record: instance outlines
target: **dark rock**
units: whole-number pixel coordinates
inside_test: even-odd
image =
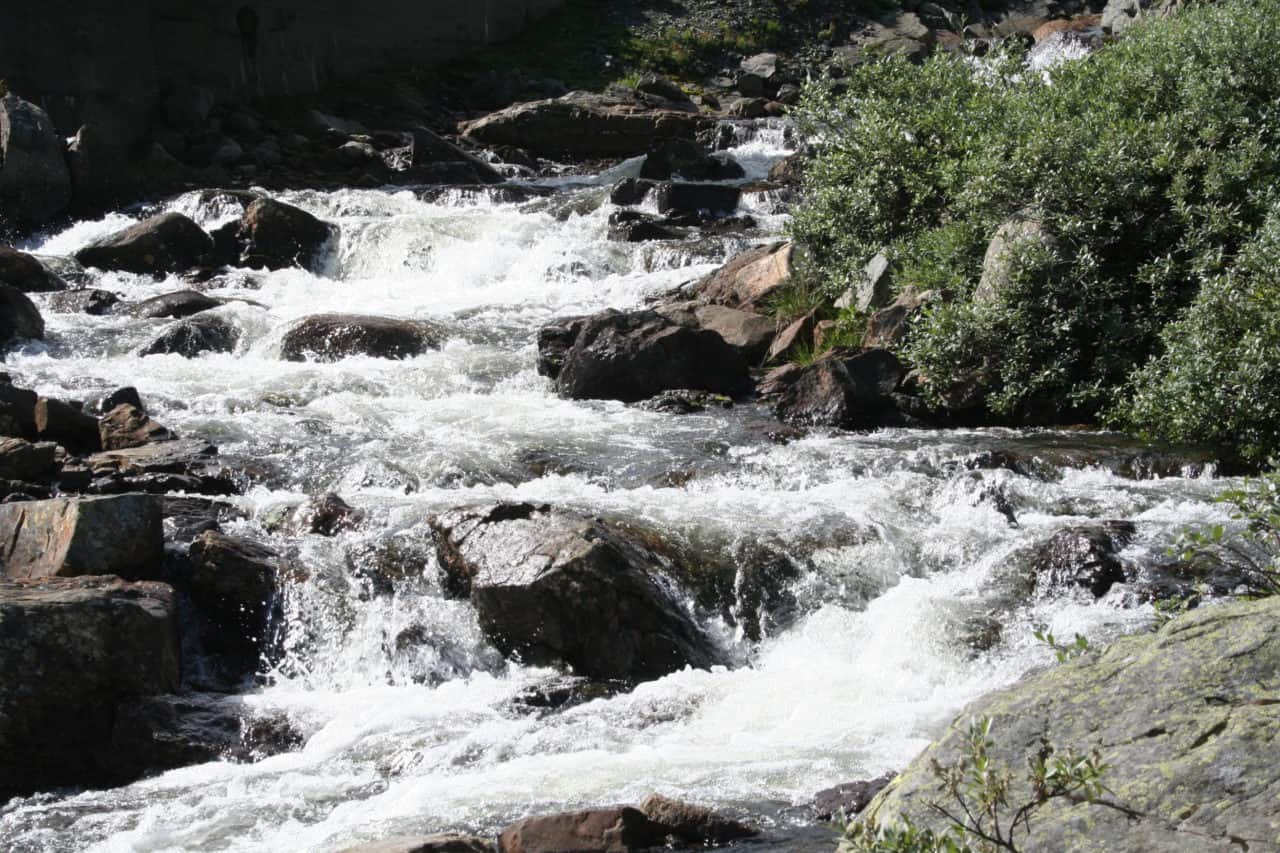
[[[163,534],[159,503],[150,496],[130,494],[96,498],[67,498],[0,505],[0,570],[8,579],[19,579],[89,575],[116,575],[132,579],[153,579],[158,577],[163,559]]]
[[[189,550],[190,573],[186,580],[192,600],[204,620],[200,633],[205,649],[234,661],[230,666],[238,673],[248,674],[254,670],[265,647],[269,622],[275,597],[280,558],[273,550],[253,541],[209,530],[196,537]]]
[[[98,419],[63,401],[40,397],[34,409],[36,433],[41,440],[54,442],[77,454],[90,454],[103,450],[100,438]]]
[[[205,352],[220,353],[233,352],[240,338],[240,331],[230,320],[216,316],[199,316],[169,326],[155,339],[139,352],[141,356],[176,354],[188,358],[195,358]]]
[[[664,392],[639,404],[640,408],[650,411],[672,414],[690,414],[703,412],[710,408],[732,409],[733,401],[727,397],[702,391],[675,390]]]
[[[111,734],[110,747],[119,767],[129,767],[128,776],[139,777],[189,765],[249,758],[242,732],[245,722],[242,701],[235,697],[201,694],[138,698],[120,704]]]
[[[204,497],[178,496],[159,496],[167,540],[188,545],[198,536],[206,531],[220,531],[222,522],[246,518],[246,513],[229,503]]]
[[[863,811],[880,791],[884,789],[892,780],[892,776],[886,775],[874,779],[841,784],[818,792],[815,796],[814,803],[817,819],[823,821],[840,820],[853,817]]]
[[[793,246],[789,241],[755,248],[735,256],[725,265],[698,284],[695,291],[698,298],[705,302],[749,310],[761,308],[770,297],[789,283],[792,273]]]
[[[628,853],[666,847],[667,829],[652,821],[636,808],[622,807],[527,818],[507,827],[499,838],[499,849],[504,853],[587,853]]]
[[[179,681],[179,650],[177,612],[172,589],[159,583],[127,583],[111,576],[12,582],[0,579],[0,656],[0,740],[0,800],[64,786],[102,787],[132,781],[131,767],[121,765],[109,745],[118,704],[131,698],[175,692]]]
[[[674,212],[681,213],[706,213],[712,215],[730,215],[737,209],[741,195],[740,188],[716,184],[678,183],[665,183],[659,186],[657,193],[657,205],[659,212],[666,214]]]
[[[666,240],[678,240],[684,237],[684,233],[648,218],[616,224],[610,228],[608,235],[609,241],[633,243]]]
[[[921,293],[910,287],[906,287],[890,305],[876,312],[869,317],[862,343],[864,348],[875,348],[894,349],[904,342],[911,328],[912,323],[922,310],[934,297],[934,291]]]
[[[448,590],[457,595],[468,595],[477,609],[483,630],[501,651],[535,665],[568,664],[576,673],[595,678],[656,678],[690,665],[701,669],[716,663],[719,653],[680,604],[672,598],[661,578],[667,572],[663,559],[602,524],[571,513],[523,504],[457,510],[430,518]]]
[[[170,430],[151,419],[145,412],[129,404],[125,403],[114,408],[99,419],[97,425],[100,437],[102,450],[112,451],[140,447],[158,442],[173,441],[178,437]]]
[[[108,291],[97,289],[82,289],[56,293],[49,299],[49,308],[56,313],[84,313],[99,316],[111,313],[120,302],[119,297]]]
[[[429,130],[419,127],[412,130],[412,166],[444,163],[463,164],[468,168],[473,182],[488,184],[503,183],[503,177],[488,164],[461,149]]]
[[[635,87],[637,92],[653,95],[673,101],[689,100],[687,94],[676,84],[668,79],[652,73],[649,73],[641,76]]]
[[[101,494],[117,494],[130,491],[157,493],[184,491],[191,494],[218,495],[235,494],[238,490],[235,477],[223,467],[217,464],[216,448],[202,441],[182,439],[117,450],[108,450],[90,457],[86,460],[95,477],[91,491]]]
[[[483,839],[455,834],[436,834],[428,836],[395,838],[346,848],[342,853],[493,853],[493,843]]]
[[[292,267],[314,269],[321,259],[326,245],[336,236],[337,228],[297,208],[271,199],[259,198],[250,204],[243,215],[238,232],[238,238],[242,246],[241,263],[252,268],[282,269]]]
[[[104,414],[113,410],[118,406],[127,404],[145,413],[145,407],[136,388],[129,386],[117,389],[102,399],[97,410]]]
[[[537,346],[538,350],[537,371],[539,375],[555,379],[559,376],[566,356],[571,349],[586,321],[587,317],[571,317],[558,319],[542,327],[538,332]]]
[[[489,146],[512,145],[521,147],[540,157],[567,157],[574,159],[629,157],[644,154],[656,141],[674,138],[693,139],[714,124],[714,119],[675,109],[652,109],[636,103],[584,92],[574,92],[557,99],[518,104],[463,126],[464,136],[477,144]]]
[[[724,155],[711,155],[694,141],[676,139],[663,141],[648,152],[641,168],[640,180],[665,181],[678,178],[688,181],[717,181],[732,180],[744,177],[745,172],[741,166]]]
[[[1132,538],[1136,530],[1131,522],[1112,521],[1099,525],[1090,525],[1059,531],[1039,549],[1033,560],[1032,567],[1038,588],[1046,591],[1079,588],[1088,589],[1096,599],[1105,595],[1115,583],[1124,583],[1126,576],[1118,553]]]
[[[738,118],[755,119],[767,117],[768,113],[767,106],[769,102],[763,97],[742,97],[731,102],[727,110],[729,114]]]
[[[6,376],[5,381],[0,381],[0,434],[14,437],[25,438],[33,442],[37,439],[34,410],[39,396],[32,391],[15,387],[8,381]]]
[[[709,391],[733,396],[742,392],[749,384],[747,365],[739,352],[716,333],[679,325],[652,311],[626,313],[610,310],[584,320],[573,345],[564,356],[563,365],[556,380],[559,395],[574,399],[612,399],[633,402],[649,398],[665,390],[686,389]]]
[[[61,466],[58,459],[57,445],[50,443],[31,443],[21,438],[7,437],[0,439],[0,479],[11,481],[44,482],[55,479]]]
[[[62,291],[67,290],[67,283],[59,276],[45,268],[39,261],[30,255],[0,244],[0,282],[7,284],[24,293],[38,293]]]
[[[694,328],[712,331],[719,335],[731,346],[738,350],[748,363],[757,364],[762,360],[774,338],[776,325],[773,319],[756,313],[714,304],[709,305],[696,302],[683,302],[659,306],[655,310],[674,322]]]
[[[651,821],[667,829],[668,833],[689,844],[704,846],[720,845],[757,836],[759,831],[740,822],[716,813],[706,808],[686,803],[655,793],[644,799],[639,808]]]
[[[44,321],[38,309],[25,294],[6,284],[0,284],[0,353],[19,340],[43,340],[45,331]]]
[[[628,206],[640,204],[657,186],[654,182],[631,178],[627,178],[615,185],[611,191],[610,202],[615,205],[622,206]]]
[[[49,117],[42,109],[12,94],[6,94],[0,101],[0,207],[11,224],[25,227],[43,224],[66,211],[71,201],[71,178],[65,157],[63,140]]]
[[[789,422],[808,425],[832,426],[847,429],[870,429],[893,422],[898,412],[890,396],[906,373],[899,361],[888,351],[871,351],[846,359],[827,357],[795,373],[786,388],[782,390],[774,407],[779,417]]]
[[[439,330],[425,323],[388,317],[341,314],[325,314],[306,318],[283,336],[281,357],[290,361],[305,361],[309,356],[321,361],[330,362],[357,355],[394,359],[412,358],[430,349],[438,348],[441,337]]]
[[[159,275],[171,272],[180,272],[196,266],[213,250],[213,241],[193,220],[179,213],[172,212],[153,217],[93,243],[74,255],[81,264],[106,270],[120,270],[141,274]]]
[[[351,506],[336,494],[330,493],[311,499],[294,512],[292,520],[294,529],[301,532],[330,536],[358,527],[363,521],[365,516],[364,512]]]
[[[805,154],[794,154],[780,160],[771,167],[767,177],[770,182],[787,185],[797,185],[801,183],[803,178],[803,170],[809,159]]]
[[[807,313],[792,322],[773,339],[766,356],[766,362],[775,362],[781,360],[791,360],[806,348],[813,351],[816,328],[818,324],[816,310]]]
[[[221,306],[223,301],[192,290],[184,290],[155,297],[130,306],[130,313],[137,317],[150,319],[161,318],[183,318]]]

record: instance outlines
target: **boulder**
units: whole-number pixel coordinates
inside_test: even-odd
[[[747,364],[740,353],[715,332],[678,325],[653,311],[623,312],[610,310],[583,320],[572,347],[563,355],[563,365],[556,379],[557,392],[562,396],[574,399],[612,399],[630,402],[646,399],[666,390],[681,389],[704,390],[733,396],[742,392],[749,384]]]
[[[768,106],[770,102],[766,98],[755,96],[747,96],[735,99],[730,103],[727,109],[728,114],[736,118],[751,119],[765,118],[769,113]]]
[[[565,664],[586,677],[647,679],[659,677],[688,666],[705,669],[718,661],[717,649],[669,590],[666,563],[656,553],[629,540],[602,523],[569,512],[524,504],[458,509],[429,519],[437,535],[438,555],[450,593],[468,597],[476,607],[483,630],[499,650],[534,665]]]
[[[0,438],[0,480],[31,482],[44,482],[55,478],[61,467],[58,457],[59,452],[56,444],[46,442],[32,443],[20,438],[12,437]]]
[[[766,356],[766,362],[774,362],[782,360],[792,360],[807,348],[812,352],[818,323],[817,312],[813,309],[792,322],[772,340]]]
[[[1024,211],[1014,216],[999,227],[990,242],[984,257],[982,276],[973,295],[974,302],[986,303],[998,300],[1016,280],[1028,276],[1045,280],[1060,269],[1060,245],[1058,240],[1047,228],[1041,219],[1032,212]]]
[[[763,358],[776,333],[776,325],[773,319],[756,313],[720,305],[686,302],[660,306],[654,310],[673,321],[691,327],[715,332],[728,344],[736,349],[749,364],[758,364]]]
[[[337,235],[337,228],[296,207],[266,198],[258,198],[247,207],[238,227],[237,238],[241,247],[240,263],[251,268],[281,269],[295,267],[315,270],[323,258],[324,249]]]
[[[802,425],[830,426],[846,429],[869,429],[897,423],[896,409],[891,396],[905,375],[905,370],[897,358],[887,351],[875,350],[846,358],[835,355],[824,358],[789,375],[786,386],[780,392],[774,407],[775,413],[785,421]]]
[[[45,328],[43,318],[35,305],[25,294],[6,284],[0,284],[0,352],[21,340],[40,340],[44,338]]]
[[[240,339],[240,331],[232,322],[222,317],[205,315],[178,322],[168,327],[149,344],[140,351],[140,356],[174,354],[189,358],[195,358],[206,352],[215,353],[233,352]]]
[[[710,408],[728,409],[733,407],[733,401],[728,397],[701,391],[676,390],[664,392],[638,404],[640,408],[649,411],[680,415],[704,412]]]
[[[794,154],[781,159],[770,168],[768,179],[771,183],[787,185],[799,185],[803,179],[803,171],[810,158],[803,154]]]
[[[181,496],[159,496],[167,541],[190,545],[196,537],[208,530],[221,531],[221,524],[227,521],[243,519],[248,516],[233,504],[223,501],[203,497]]]
[[[914,287],[906,287],[890,305],[875,312],[868,318],[866,330],[863,337],[862,346],[867,349],[895,349],[905,341],[914,320],[935,295],[934,291],[919,292]]]
[[[657,186],[655,182],[632,178],[627,178],[616,184],[612,189],[610,195],[610,202],[615,205],[622,206],[640,205]]]
[[[1106,594],[1114,584],[1126,582],[1126,574],[1117,553],[1133,538],[1135,527],[1131,522],[1113,521],[1097,525],[1075,527],[1059,531],[1037,551],[1032,563],[1032,569],[1038,588],[1044,591],[1059,591],[1080,588],[1086,589],[1097,599]]]
[[[635,86],[635,90],[640,93],[651,95],[671,101],[688,101],[688,96],[680,86],[668,79],[653,73],[648,73],[641,76]]]
[[[538,358],[537,363],[537,373],[554,380],[558,377],[563,367],[565,358],[573,346],[588,317],[570,317],[557,319],[540,328],[537,339]]]
[[[184,290],[151,298],[130,306],[130,313],[137,317],[150,319],[161,318],[183,318],[221,306],[223,301],[192,290]]]
[[[30,255],[0,244],[0,281],[24,293],[39,293],[63,291],[67,289],[67,283],[59,276],[49,270],[39,261]]]
[[[608,240],[615,242],[635,243],[662,240],[679,240],[685,236],[684,232],[667,226],[649,218],[642,218],[634,220],[622,222],[611,227],[608,233]]]
[[[1260,600],[1202,607],[1173,620],[1155,632],[1121,638],[1107,648],[1030,675],[1018,683],[977,699],[871,803],[863,814],[886,825],[908,815],[917,825],[942,829],[944,822],[929,805],[940,797],[932,762],[950,766],[962,751],[972,718],[991,720],[989,759],[994,770],[1010,772],[1009,812],[1032,799],[1026,766],[1049,745],[1059,753],[1101,751],[1106,800],[1120,808],[1070,798],[1055,798],[1035,811],[1027,831],[1016,836],[1019,850],[1141,852],[1161,850],[1232,851],[1270,845],[1280,834],[1280,782],[1275,773],[1274,746],[1280,736],[1274,673],[1280,670],[1280,596]]]
[[[128,403],[124,403],[117,406],[96,421],[102,450],[113,451],[139,447],[159,442],[174,441],[178,437],[172,431],[156,422],[142,410]]]
[[[153,579],[158,577],[164,557],[162,523],[159,503],[148,495],[127,494],[108,497],[84,498],[63,498],[0,505],[0,570],[7,579],[21,579],[91,575],[113,575],[133,579]]]
[[[39,396],[32,391],[15,387],[10,382],[7,374],[0,374],[0,435],[23,438],[33,441],[37,439],[34,410]]]
[[[85,266],[112,271],[118,270],[142,274],[160,275],[173,272],[182,272],[198,265],[213,249],[213,240],[193,221],[181,213],[169,212],[148,219],[121,231],[98,240],[75,253],[75,259]]]
[[[49,117],[42,109],[10,93],[0,99],[0,207],[11,224],[23,227],[40,225],[65,212],[71,202],[71,177],[65,155],[65,144]]]
[[[484,839],[454,834],[436,834],[428,836],[392,838],[384,841],[358,845],[344,849],[343,853],[493,853],[494,848],[492,843]]]
[[[884,789],[892,780],[892,775],[885,775],[874,779],[845,783],[819,791],[814,798],[814,808],[818,821],[840,821],[855,816],[863,811],[880,791]]]
[[[665,181],[677,178],[687,181],[719,181],[740,179],[746,175],[743,168],[725,155],[712,155],[694,141],[682,139],[662,141],[648,152],[642,165],[639,178],[643,180]]]
[[[470,183],[495,184],[504,182],[503,176],[487,163],[468,153],[426,128],[419,127],[412,130],[412,146],[411,163],[415,167],[445,163],[462,165],[469,173]]]
[[[94,408],[101,413],[106,414],[121,404],[127,404],[145,412],[145,407],[136,388],[132,386],[125,386],[116,389],[101,399]]]
[[[714,119],[689,112],[671,109],[652,109],[634,102],[583,92],[573,92],[560,98],[517,104],[462,126],[464,137],[474,143],[485,146],[515,145],[541,157],[564,157],[576,159],[632,157],[644,154],[658,141],[666,139],[696,139],[699,133],[714,126]]]
[[[506,828],[499,837],[499,850],[504,853],[629,853],[666,847],[667,829],[652,821],[636,808],[620,807],[566,813],[548,816],[526,818]]]
[[[236,494],[238,489],[236,476],[218,463],[216,448],[205,442],[192,439],[180,439],[115,450],[106,450],[85,460],[94,475],[90,491],[101,494],[116,494],[132,491],[163,494],[172,491],[183,491],[191,494],[218,495]]]
[[[696,294],[701,301],[749,310],[761,308],[770,296],[789,283],[792,272],[793,243],[783,242],[760,247],[741,253],[697,285]]]
[[[686,803],[655,793],[644,799],[639,808],[651,821],[667,829],[669,834],[690,845],[703,846],[716,846],[758,836],[758,830],[706,808]]]
[[[365,516],[364,512],[351,506],[339,496],[331,492],[310,499],[293,513],[291,520],[291,527],[298,532],[315,534],[325,536],[333,536],[341,532],[354,529],[362,523]]]
[[[48,305],[50,309],[56,313],[82,313],[99,316],[111,313],[120,302],[119,297],[109,291],[91,288],[66,291],[54,294],[50,299]]]
[[[716,184],[675,182],[661,184],[657,190],[657,205],[659,212],[664,214],[679,213],[694,213],[712,217],[731,214],[737,209],[741,196],[741,190],[737,187]]]
[[[59,444],[74,454],[91,454],[103,449],[99,433],[99,423],[97,418],[70,404],[59,400],[40,397],[34,410],[36,432],[39,439]]]
[[[281,558],[272,549],[247,539],[208,530],[196,537],[189,549],[190,572],[185,581],[192,600],[202,617],[201,636],[205,649],[232,661],[230,667],[235,673],[248,674],[254,670],[265,647],[267,631],[275,597]]]
[[[888,305],[893,300],[891,267],[887,255],[883,252],[877,254],[863,269],[857,282],[835,302],[835,307],[841,309],[853,309],[862,314],[866,314]]]
[[[740,69],[744,73],[753,75],[764,81],[771,80],[777,74],[779,57],[774,53],[765,52],[743,59],[740,65]]]
[[[119,703],[133,698],[175,692],[179,683],[179,640],[176,606],[171,588],[159,583],[129,583],[113,577],[76,577],[0,583],[0,685],[0,800],[65,786],[102,787],[131,781],[130,767],[121,768],[109,745]]]
[[[348,314],[325,314],[308,317],[295,326],[284,336],[281,347],[282,358],[289,361],[303,361],[309,358],[324,362],[331,362],[358,355],[392,359],[412,358],[440,345],[441,335],[438,329],[426,323],[395,318]]]

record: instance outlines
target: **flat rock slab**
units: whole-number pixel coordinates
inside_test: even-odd
[[[126,494],[117,496],[75,499],[67,498],[0,505],[0,566],[5,577],[12,579],[108,575],[145,579],[158,576],[163,557],[163,531],[160,504],[149,495]]]

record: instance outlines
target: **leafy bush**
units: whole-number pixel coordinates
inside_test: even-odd
[[[941,52],[919,66],[893,56],[852,70],[844,96],[812,86],[799,112],[802,130],[820,151],[806,175],[806,202],[792,223],[793,235],[809,250],[810,268],[832,298],[844,290],[874,253],[887,249],[897,262],[896,285],[932,288],[944,296],[930,307],[903,347],[935,395],[978,377],[992,411],[1018,419],[1035,407],[1087,417],[1126,414],[1135,370],[1167,347],[1226,346],[1232,322],[1251,325],[1275,304],[1274,294],[1227,321],[1211,287],[1244,287],[1235,257],[1246,245],[1275,259],[1274,241],[1258,240],[1280,173],[1280,133],[1276,97],[1280,89],[1280,0],[1229,0],[1135,27],[1131,35],[1081,61],[1057,67],[1048,78],[1024,71],[1019,55],[1004,52],[979,72],[965,59]],[[1134,420],[1154,432],[1187,438],[1208,437],[1219,414],[1203,412],[1209,402],[1274,444],[1259,425],[1277,409],[1255,410],[1231,387],[1217,403],[1189,395],[1178,421],[1167,420],[1161,407],[1195,378],[1165,364],[1138,377],[1151,406],[1135,406]],[[1017,247],[1009,259],[1007,282],[993,294],[974,300],[989,240],[1003,223],[1017,215],[1037,220],[1053,238],[1051,245]],[[1163,335],[1204,287],[1209,301]],[[1226,351],[1202,369],[1223,372],[1235,354]],[[1244,376],[1251,380],[1265,373],[1256,357]],[[1258,343],[1275,341],[1275,322]]]
[[[1200,529],[1189,529],[1180,536],[1173,550],[1184,560],[1198,563],[1226,565],[1241,571],[1248,592],[1255,595],[1280,595],[1280,473],[1272,473],[1247,482],[1242,489],[1226,491],[1217,499],[1232,506],[1232,518],[1244,524],[1243,529],[1232,534],[1221,525]]]

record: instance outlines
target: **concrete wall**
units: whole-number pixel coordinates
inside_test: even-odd
[[[385,68],[429,67],[514,35],[534,19],[562,4],[563,0],[171,0],[9,0],[4,5],[17,7],[0,14],[0,79],[7,79],[15,92],[46,107],[61,131],[71,135],[80,124],[91,120],[124,135],[146,121],[161,93],[186,85],[201,85],[219,94],[273,95],[314,93],[332,78]]]

